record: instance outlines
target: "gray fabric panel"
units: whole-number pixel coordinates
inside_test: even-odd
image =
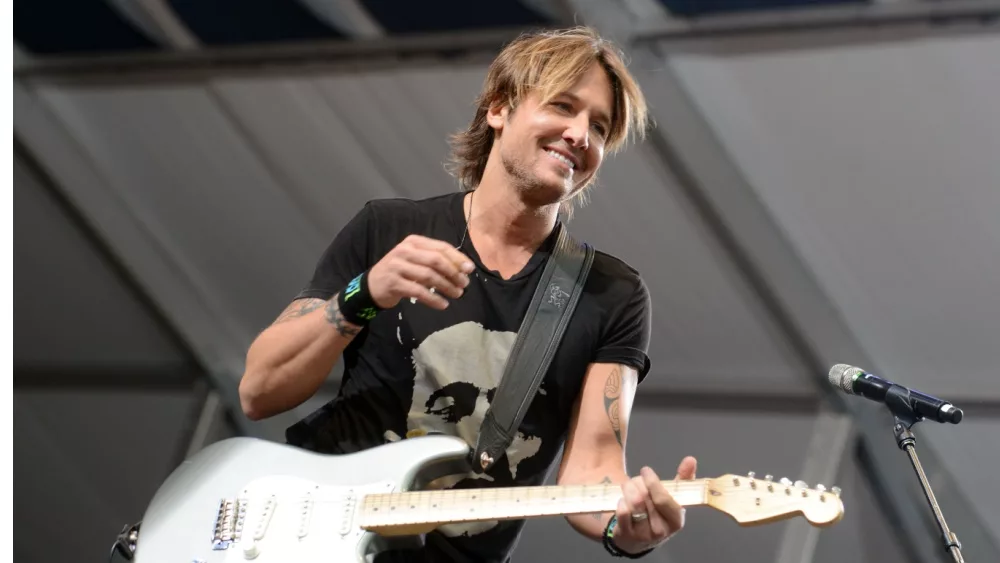
[[[189,362],[185,353],[146,308],[131,288],[125,284],[104,255],[92,246],[92,242],[69,217],[63,208],[29,167],[18,157],[13,160],[14,236],[14,365],[35,368],[63,366],[75,369],[116,366],[125,368],[165,370],[182,368]]]
[[[996,93],[1000,88],[1000,39],[995,35],[972,35],[919,41],[778,51],[755,50],[750,42],[742,55],[678,55],[674,64],[696,100],[794,244],[887,377],[929,392],[961,397],[1000,398],[996,367],[996,349],[1000,341],[1000,224],[995,220],[1000,213],[1000,115],[996,111]]]
[[[71,390],[45,391],[15,390],[14,399],[14,549],[18,563],[60,563],[70,561],[106,561],[113,541],[124,524],[138,521],[156,490],[173,468],[181,451],[184,424],[194,405],[191,393],[76,392]]]

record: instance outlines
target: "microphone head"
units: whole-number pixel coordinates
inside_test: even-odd
[[[837,364],[832,367],[828,374],[828,379],[831,384],[839,388],[849,394],[855,394],[853,388],[853,384],[855,377],[865,372],[859,368],[845,364]]]

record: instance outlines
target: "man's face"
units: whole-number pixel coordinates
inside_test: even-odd
[[[513,112],[506,107],[493,108],[487,117],[495,132],[494,151],[498,153],[506,173],[528,201],[539,206],[560,202],[570,198],[587,185],[597,172],[603,160],[606,137],[610,131],[613,102],[612,88],[606,72],[596,62],[581,79],[569,90],[558,95],[548,103],[542,104],[537,93],[529,94]]]

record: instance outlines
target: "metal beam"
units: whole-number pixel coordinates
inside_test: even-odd
[[[172,244],[168,234],[156,231],[148,220],[117,193],[114,185],[56,116],[50,110],[46,102],[20,80],[15,79],[13,91],[15,108],[14,136],[29,154],[46,154],[46,172],[67,202],[80,212],[96,237],[144,295],[150,296],[156,310],[176,332],[197,358],[230,412],[241,413],[237,390],[238,380],[243,370],[245,333],[237,323],[215,305],[197,271],[186,263]],[[233,416],[244,434],[257,435],[260,431],[243,416]]]
[[[213,390],[209,390],[205,397],[185,451],[185,459],[189,458],[209,444],[210,437],[215,433],[218,425],[225,423],[225,410],[219,394]]]
[[[784,335],[791,348],[811,370],[808,376],[831,409],[849,414],[857,426],[861,442],[870,462],[869,477],[884,496],[884,507],[898,524],[899,539],[913,561],[921,563],[941,563],[947,560],[928,508],[905,455],[895,447],[890,416],[883,409],[868,401],[846,401],[826,382],[826,373],[832,364],[844,362],[879,370],[795,250],[690,97],[680,79],[674,73],[662,46],[649,41],[634,43],[628,36],[637,23],[628,21],[620,8],[605,0],[570,0],[585,23],[596,26],[627,47],[635,72],[652,104],[652,115],[657,123],[670,125],[654,129],[649,140],[661,156],[666,168],[674,177]],[[1000,551],[940,460],[928,448],[921,451],[922,461],[941,499],[947,498],[946,516],[965,545],[969,560],[1000,560]]]
[[[396,65],[424,57],[452,59],[470,54],[492,57],[503,45],[523,32],[524,28],[500,28],[495,30],[443,32],[428,34],[314,42],[301,42],[286,45],[213,47],[184,51],[92,56],[34,58],[23,62],[14,69],[14,78],[60,78],[162,76],[173,73],[201,73],[211,77],[234,72],[260,72],[276,66],[284,72],[291,68],[326,68],[344,65],[351,67],[364,66],[386,62]]]
[[[835,30],[921,26],[939,28],[961,24],[983,25],[990,26],[996,25],[1000,16],[1000,0],[952,0],[945,2],[903,1],[804,7],[776,10],[757,10],[726,14],[709,14],[690,19],[678,18],[644,19],[636,21],[632,36],[632,45],[638,45],[666,41],[729,37],[762,34],[815,32],[821,30]]]
[[[852,422],[849,416],[823,408],[817,416],[812,437],[808,446],[800,478],[815,487],[824,483],[829,490],[839,475],[845,452],[851,440],[853,432]],[[775,563],[809,563],[813,561],[820,531],[800,518],[786,524]]]
[[[901,542],[910,547],[912,560],[927,563],[944,561],[935,534],[922,516],[927,510],[902,452],[896,451],[889,422],[882,411],[856,401],[846,402],[832,391],[824,378],[829,366],[844,361],[872,369],[878,369],[813,276],[812,272],[800,261],[792,247],[698,111],[676,76],[664,64],[665,54],[647,47],[631,51],[637,68],[660,68],[656,73],[646,73],[642,78],[648,92],[655,93],[657,122],[670,124],[669,132],[660,127],[652,137],[652,141],[730,255],[796,351],[810,369],[817,389],[833,407],[851,412],[859,428],[859,435],[872,460],[873,474],[868,476],[884,490],[889,510],[905,532]],[[968,504],[953,495],[949,504],[949,519],[971,545],[973,536],[984,560],[1000,560],[1000,553]],[[957,492],[953,478],[937,458],[928,455],[925,463],[942,487]]]
[[[109,0],[110,7],[116,10],[123,16],[145,32],[149,36],[157,38],[161,43],[180,50],[200,48],[200,42],[177,15],[166,0]]]

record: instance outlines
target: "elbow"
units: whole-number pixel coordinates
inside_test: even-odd
[[[248,371],[241,380],[239,386],[239,398],[242,411],[247,418],[252,421],[259,421],[265,419],[271,415],[265,405],[266,396],[261,387],[260,382],[263,378],[258,374],[254,374]]]

